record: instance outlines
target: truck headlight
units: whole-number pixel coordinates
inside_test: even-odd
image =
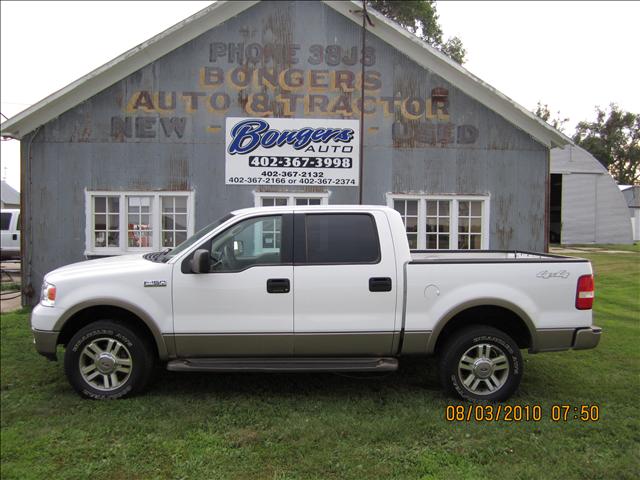
[[[40,303],[44,306],[52,307],[55,305],[56,295],[56,287],[52,284],[45,281],[44,280],[42,288]]]

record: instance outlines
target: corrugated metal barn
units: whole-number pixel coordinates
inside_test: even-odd
[[[94,256],[141,252],[171,247],[229,210],[258,205],[374,203],[391,205],[402,213],[412,248],[545,250],[547,241],[550,147],[566,145],[566,138],[484,82],[377,13],[370,11],[365,22],[360,2],[265,1],[261,2],[218,2],[119,57],[2,124],[2,134],[20,139],[24,222],[23,235],[25,302],[35,302],[44,273],[59,266]]]
[[[632,229],[626,202],[615,181],[601,163],[587,151],[575,145],[570,145],[562,149],[555,148],[551,150],[550,236],[551,243],[572,244],[611,243],[632,243]]]

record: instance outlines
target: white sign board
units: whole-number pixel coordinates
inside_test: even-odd
[[[289,118],[247,118],[227,117],[226,122],[226,184],[241,185],[280,185],[355,186],[359,184],[359,124],[358,120]]]

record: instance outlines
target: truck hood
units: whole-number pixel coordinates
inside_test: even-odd
[[[83,276],[94,278],[97,276],[130,273],[153,269],[154,266],[168,266],[165,264],[152,262],[143,258],[143,254],[131,254],[84,261],[71,264],[64,266],[52,271],[45,276],[45,280],[51,283],[55,284],[68,278],[72,277],[76,279]]]

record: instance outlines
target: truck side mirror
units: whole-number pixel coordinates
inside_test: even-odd
[[[208,250],[204,249],[199,249],[195,251],[195,252],[191,261],[191,271],[196,274],[203,273],[209,273],[211,264],[210,254]]]

